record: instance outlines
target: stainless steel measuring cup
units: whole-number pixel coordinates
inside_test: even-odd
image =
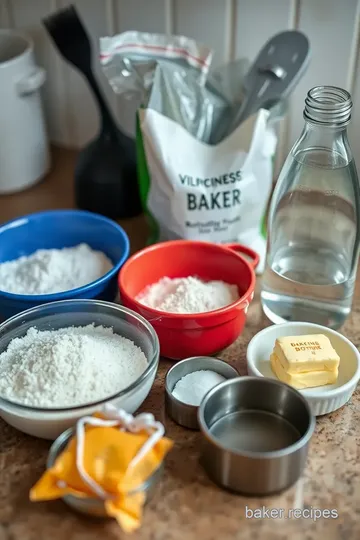
[[[208,476],[219,485],[234,491],[251,495],[266,495],[282,491],[296,482],[303,472],[307,456],[309,443],[315,427],[315,419],[312,415],[306,399],[295,389],[281,382],[272,379],[252,377],[242,377],[223,382],[208,392],[198,409],[198,420],[200,429],[203,435],[202,461]]]
[[[172,392],[177,382],[184,376],[197,371],[204,370],[211,370],[221,375],[227,379],[239,377],[238,371],[227,363],[217,358],[202,356],[197,357],[191,357],[177,363],[168,370],[165,380],[165,408],[168,415],[178,424],[191,429],[199,429],[197,416],[198,406],[188,404],[181,401],[174,397]]]

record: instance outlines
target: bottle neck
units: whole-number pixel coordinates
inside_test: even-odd
[[[350,95],[347,91],[334,87],[316,87],[310,90],[305,101],[304,117],[305,121],[303,132],[293,148],[293,156],[300,162],[323,168],[336,168],[346,166],[352,159],[352,154],[347,135],[347,126],[350,120],[352,104]]]
[[[293,147],[292,154],[298,162],[320,167],[333,169],[346,166],[351,162],[353,158],[351,148],[348,140],[346,127],[340,128],[330,128],[324,129],[306,121],[303,131],[300,137]]]
[[[329,86],[319,86],[313,88],[309,91],[305,100],[304,119],[309,123],[326,128],[342,128],[347,126],[351,118],[352,103],[351,96],[346,90],[337,87]]]

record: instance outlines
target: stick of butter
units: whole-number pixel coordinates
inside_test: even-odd
[[[328,337],[324,335],[321,334],[317,335],[291,336],[281,337],[276,340],[273,353],[277,356],[279,362],[286,373],[293,374],[308,372],[318,372],[323,371],[334,372],[338,370],[340,358],[332,346]]]
[[[272,370],[278,379],[298,389],[302,389],[322,386],[335,383],[338,376],[338,369],[331,371],[316,371],[292,373],[285,371],[277,356],[273,353],[270,358]]]

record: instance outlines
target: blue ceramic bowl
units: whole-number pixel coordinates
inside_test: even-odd
[[[107,274],[95,281],[85,286],[59,293],[36,295],[24,295],[9,293],[1,290],[0,283],[0,318],[5,319],[27,309],[50,302],[68,299],[97,299],[111,301],[115,299],[117,292],[117,274],[129,255],[129,240],[124,230],[115,222],[100,215],[89,212],[77,210],[57,210],[36,213],[21,217],[6,223],[0,227],[0,262],[12,260],[25,255],[29,255],[39,249],[58,249],[66,247],[72,247],[81,243],[86,243],[93,249],[103,251],[115,265]]]

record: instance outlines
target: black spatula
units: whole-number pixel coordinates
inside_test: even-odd
[[[141,212],[141,208],[136,176],[136,153],[134,141],[120,131],[113,119],[92,71],[92,56],[90,40],[74,6],[70,5],[43,20],[44,26],[64,59],[78,69],[88,81],[98,105],[101,118],[101,127],[99,135],[82,150],[79,156],[75,171],[75,196],[77,205],[81,208],[102,214],[114,219],[133,217]]]

